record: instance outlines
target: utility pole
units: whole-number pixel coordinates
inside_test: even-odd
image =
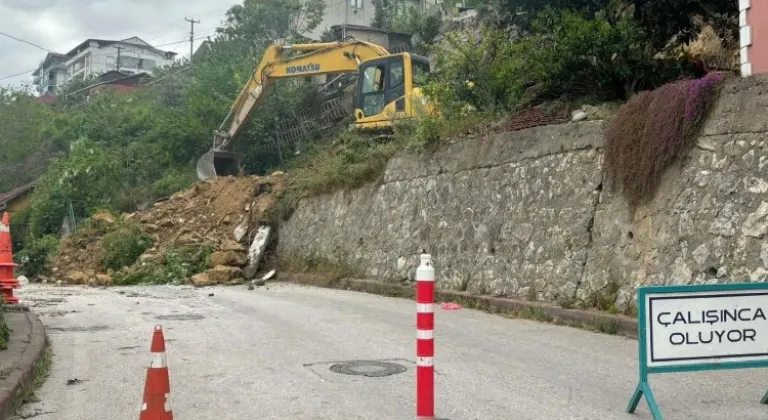
[[[119,73],[120,70],[120,67],[121,51],[124,47],[120,46],[117,46],[117,54],[116,65],[116,69]]]
[[[194,50],[194,27],[195,23],[200,23],[200,21],[198,20],[190,19],[185,17],[185,20],[191,24],[190,37],[190,58],[189,56],[190,66],[192,63],[192,57]]]

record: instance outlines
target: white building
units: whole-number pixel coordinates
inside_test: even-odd
[[[33,74],[35,84],[41,94],[54,93],[56,89],[64,86],[73,78],[79,76],[100,75],[109,71],[116,70],[126,74],[134,74],[140,72],[151,74],[154,68],[172,64],[177,53],[159,50],[137,37],[133,37],[121,41],[90,39],[83,42],[65,54],[49,53]]]
[[[375,16],[375,8],[371,0],[325,0],[326,6],[323,20],[319,26],[307,36],[313,39],[318,40],[324,31],[336,25],[343,25],[370,26]],[[402,0],[400,7],[415,7],[420,10],[428,10],[441,4],[442,0]]]

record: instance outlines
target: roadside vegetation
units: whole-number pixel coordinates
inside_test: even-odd
[[[285,80],[275,84],[262,105],[254,110],[234,148],[242,154],[245,173],[263,174],[282,169],[289,173],[289,185],[275,209],[276,219],[288,217],[300,198],[355,187],[379,180],[389,159],[402,150],[426,154],[446,139],[486,126],[519,110],[565,104],[628,103],[622,107],[608,136],[607,171],[632,203],[640,203],[668,163],[682,155],[715,93],[716,78],[691,81],[707,74],[707,61],[689,52],[689,47],[706,28],[726,56],[738,43],[737,4],[712,0],[685,1],[673,11],[661,0],[501,0],[464,2],[478,7],[478,24],[465,29],[428,12],[404,8],[399,0],[375,0],[374,26],[414,34],[414,51],[432,57],[437,71],[424,80],[424,91],[441,106],[441,115],[397,124],[391,137],[381,140],[342,130],[331,136],[310,133],[301,147],[278,141],[278,123],[317,107],[323,95],[300,80]],[[93,228],[82,222],[97,211],[132,212],[194,183],[196,159],[210,147],[212,130],[217,129],[266,46],[275,39],[306,43],[306,34],[321,24],[324,0],[247,0],[231,8],[211,41],[210,49],[191,66],[183,62],[158,71],[154,84],[130,93],[101,92],[87,100],[77,90],[89,84],[84,79],[59,92],[59,101],[48,106],[29,95],[29,90],[0,90],[0,191],[37,179],[30,206],[12,219],[14,249],[23,273],[32,276],[42,272],[64,232]],[[206,250],[179,249],[168,252],[141,272],[114,277],[114,283],[163,282],[180,273],[193,273],[205,264]],[[104,241],[103,266],[118,267],[134,260],[148,247],[148,239],[126,225]],[[643,167],[626,165],[626,158],[642,156]],[[622,124],[633,129],[628,135],[617,135]],[[328,31],[322,39],[335,39]],[[663,118],[676,120],[657,125]]]
[[[4,303],[0,301],[0,351],[8,349],[8,341],[10,337],[10,332],[5,321],[4,314]]]

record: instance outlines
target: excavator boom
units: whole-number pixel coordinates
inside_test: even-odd
[[[301,77],[343,72],[356,72],[361,61],[389,55],[388,51],[379,45],[357,40],[346,40],[337,42],[283,45],[274,44],[267,47],[259,63],[233,103],[227,115],[218,130],[214,131],[213,148],[199,159],[197,167],[198,178],[202,180],[224,173],[237,173],[239,166],[235,154],[227,151],[232,139],[236,136],[253,108],[262,100],[265,89],[273,79]],[[300,54],[285,58],[285,53],[297,50]],[[224,170],[217,171],[218,166]]]

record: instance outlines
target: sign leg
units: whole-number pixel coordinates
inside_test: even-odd
[[[662,416],[659,409],[652,391],[648,382],[644,382],[642,385],[645,396],[651,413],[654,420],[663,420]]]
[[[768,392],[765,393],[760,402],[761,404],[768,405]]]
[[[664,420],[661,414],[652,391],[648,382],[640,382],[633,393],[626,410],[627,413],[634,413],[644,394],[653,419],[656,420]]]
[[[643,395],[643,383],[638,383],[636,388],[632,395],[629,403],[626,410],[627,413],[634,413]]]

